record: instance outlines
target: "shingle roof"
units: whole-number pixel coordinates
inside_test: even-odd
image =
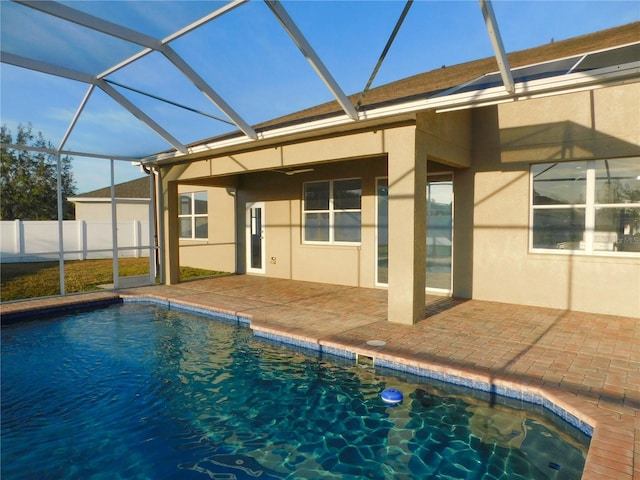
[[[118,184],[115,185],[115,198],[121,198],[150,199],[149,178],[147,177],[143,177],[138,179]],[[110,198],[111,194],[110,186],[99,189],[77,195],[73,198]]]
[[[370,90],[365,97],[361,109],[368,109],[385,104],[399,103],[415,97],[425,97],[430,94],[457,86],[486,74],[498,71],[498,66],[495,57],[491,57],[451,66],[447,66],[399,80]],[[508,54],[511,69],[605,49],[640,41],[640,21],[621,26]],[[336,100],[256,125],[256,130],[267,130],[289,124],[298,124],[344,113]],[[355,105],[361,95],[360,93],[349,96],[351,102]]]

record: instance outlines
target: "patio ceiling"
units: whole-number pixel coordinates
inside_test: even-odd
[[[330,122],[349,123],[396,114],[399,108],[410,111],[426,108],[466,108],[470,102],[461,100],[467,92],[490,91],[492,97],[484,101],[503,101],[521,94],[508,61],[490,0],[479,0],[477,15],[483,18],[499,71],[491,78],[464,84],[431,98],[432,102],[385,109],[366,108],[362,101],[406,16],[411,14],[412,0],[407,1],[400,15],[385,24],[389,29],[378,34],[388,40],[381,54],[368,52],[378,60],[357,102],[347,96],[340,80],[345,76],[324,64],[318,49],[288,11],[295,5],[272,0],[257,1],[235,0],[228,2],[166,2],[152,15],[143,10],[159,8],[157,2],[120,2],[111,10],[95,9],[96,2],[66,2],[16,0],[2,3],[2,41],[1,62],[10,67],[34,71],[33,84],[50,88],[52,101],[60,110],[60,124],[65,123],[64,132],[58,135],[56,151],[64,154],[125,160],[175,158],[211,148],[211,142],[203,139],[227,136],[233,143],[246,143],[287,133],[291,130],[257,130],[255,126],[272,118],[263,118],[252,109],[252,105],[271,101],[272,90],[285,77],[288,69],[313,70],[311,84],[300,86],[312,103],[287,102],[286,85],[280,93],[282,106],[277,116],[283,116],[324,102],[317,101],[319,88],[341,107]],[[242,26],[242,16],[248,11],[265,23],[269,38],[279,40],[268,46],[276,55],[298,49],[298,61],[287,66],[278,65],[276,79],[264,75],[252,90],[218,92],[217,81],[225,74],[216,69],[214,50],[249,41],[245,32],[236,30],[231,35],[215,27],[231,15]],[[81,140],[90,136],[92,121],[117,132],[119,122],[141,131],[140,140],[128,145],[110,144],[104,149]],[[250,54],[249,44],[242,60],[250,70],[260,59]],[[312,129],[326,126],[327,121],[307,122],[303,128]],[[29,84],[22,90],[3,94],[17,97],[29,95]],[[180,9],[180,3],[191,4],[188,13]],[[210,37],[220,39],[219,45],[210,43]],[[262,28],[244,23],[245,27]],[[24,124],[35,119],[24,118]],[[577,62],[572,62],[563,74]],[[130,122],[135,117],[137,126]]]

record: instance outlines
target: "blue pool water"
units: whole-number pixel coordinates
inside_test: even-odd
[[[589,438],[539,411],[523,411],[467,390],[307,351],[298,351],[253,337],[249,329],[189,313],[145,305],[127,304],[85,313],[6,326],[2,330],[1,398],[2,480],[23,479],[417,479],[580,479]],[[404,393],[404,400],[399,406],[389,406],[380,399],[382,390],[392,387]]]

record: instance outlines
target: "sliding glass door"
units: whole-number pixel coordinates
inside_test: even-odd
[[[451,174],[443,175],[429,176],[427,180],[427,241],[426,280],[426,288],[450,293],[452,286],[452,252],[453,218],[453,183]]]
[[[426,272],[426,289],[447,293],[452,291],[453,189],[453,178],[451,174],[429,176],[427,180],[426,196],[427,202],[427,218],[426,247],[427,251]],[[387,285],[388,278],[388,178],[378,178],[377,183],[377,200],[376,204],[377,212],[376,246],[377,252],[376,285]]]
[[[376,243],[377,254],[376,277],[376,285],[388,285],[388,178],[377,178],[377,200],[376,204],[377,212]]]

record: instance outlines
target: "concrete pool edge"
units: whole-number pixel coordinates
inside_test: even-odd
[[[14,324],[29,319],[33,319],[35,315],[39,319],[62,314],[93,310],[123,303],[123,297],[111,293],[106,292],[91,294],[91,299],[87,299],[85,294],[70,295],[66,297],[45,297],[37,299],[29,299],[10,302],[5,302],[1,303],[0,316],[2,326]],[[21,308],[28,305],[30,308]]]
[[[153,296],[138,296],[122,295],[124,303],[149,303],[199,314],[209,315],[252,328],[254,335],[278,342],[357,361],[359,355],[372,358],[374,366],[436,380],[532,404],[539,405],[593,439],[596,420],[590,416],[573,408],[570,404],[540,388],[526,388],[515,382],[459,369],[442,364],[423,362],[384,353],[384,346],[374,347],[367,345],[357,348],[339,343],[285,332],[263,324],[246,313],[236,312],[203,306],[193,302],[170,300]]]
[[[595,405],[581,400],[578,396],[549,385],[535,385],[517,382],[511,379],[494,376],[488,373],[480,373],[454,368],[443,363],[420,362],[408,357],[384,354],[379,347],[372,347],[365,344],[358,347],[301,335],[282,330],[258,321],[252,320],[250,326],[254,334],[273,341],[322,352],[357,361],[358,355],[370,357],[376,366],[386,367],[399,372],[413,373],[417,371],[416,375],[443,381],[450,384],[466,386],[498,395],[508,398],[542,406],[549,412],[591,437],[583,472],[582,480],[622,479],[627,480],[635,480],[633,467],[634,443],[640,439],[624,439],[619,436],[619,420],[609,413],[603,412]],[[631,465],[623,473],[619,469],[619,464]],[[612,444],[617,453],[611,452]],[[421,373],[434,372],[425,376]]]
[[[406,358],[402,359],[394,355],[388,355],[383,352],[385,346],[379,347],[364,346],[356,349],[339,343],[297,335],[262,325],[260,321],[251,319],[249,315],[238,312],[227,311],[204,306],[191,302],[162,299],[151,296],[145,297],[123,296],[124,303],[150,303],[194,313],[207,315],[235,322],[239,325],[250,327],[254,335],[280,343],[354,360],[360,355],[372,358],[374,366],[436,380],[520,401],[534,405],[539,405],[593,439],[596,420],[577,411],[561,399],[550,396],[549,392],[535,388],[525,388],[517,383],[472,372],[453,368],[440,364],[421,362]]]
[[[364,348],[356,349],[331,342],[326,342],[280,332],[274,329],[251,324],[254,335],[277,342],[303,348],[357,361],[358,356],[364,356],[372,359],[374,366],[468,388],[482,392],[524,402],[529,404],[542,406],[547,410],[593,439],[595,419],[576,410],[569,404],[541,389],[527,389],[513,382],[494,379],[482,374],[453,368],[445,365],[405,359],[400,360],[395,356],[386,355],[377,350]]]
[[[547,382],[542,379],[518,378],[518,375],[501,374],[495,370],[485,369],[478,371],[459,369],[446,364],[447,359],[443,357],[442,362],[424,362],[430,369],[482,381],[490,379],[496,386],[520,390],[539,395],[593,427],[593,433],[582,477],[583,480],[619,479],[628,480],[639,478],[640,466],[640,422],[631,396],[629,406],[612,407],[611,399],[628,397],[615,391],[608,397],[596,394],[592,396],[589,384],[579,385],[579,388],[559,382]],[[222,316],[259,331],[271,332],[284,338],[307,343],[332,353],[331,349],[342,346],[344,351],[410,365],[414,362],[420,363],[418,357],[410,355],[389,355],[378,347],[372,347],[361,341],[335,341],[336,336],[325,335],[321,323],[309,321],[309,328],[287,329],[287,325],[271,322],[249,306],[252,300],[243,299],[236,305],[228,301],[230,295],[207,294],[201,287],[191,289],[181,288],[157,287],[150,291],[134,290],[108,294],[104,292],[84,294],[70,297],[56,297],[27,302],[8,302],[0,305],[0,315],[4,326],[6,318],[18,311],[39,312],[43,303],[50,311],[49,306],[67,302],[78,306],[80,298],[90,301],[107,297],[116,298],[112,303],[127,302],[144,302],[218,317]],[[346,324],[341,339],[347,339],[351,331]],[[397,328],[390,325],[394,332]],[[59,311],[69,307],[64,306]]]

